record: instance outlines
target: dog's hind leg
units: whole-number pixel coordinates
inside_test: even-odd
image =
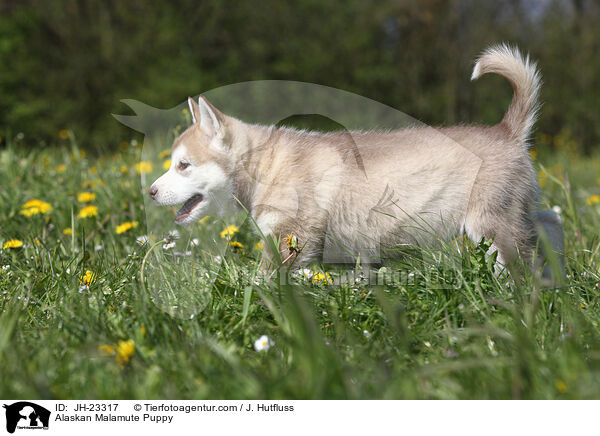
[[[538,257],[536,267],[538,270],[542,269],[542,281],[548,284],[552,284],[557,282],[565,276],[564,245],[564,236],[561,217],[555,211],[538,211],[536,215],[536,221],[539,237],[539,245],[542,253]]]
[[[520,264],[519,258],[527,267],[532,265],[535,242],[535,226],[528,213],[513,213],[509,210],[503,214],[496,213],[492,214],[484,212],[468,214],[465,224],[465,231],[473,242],[478,243],[482,238],[494,240],[489,254],[498,251],[497,264],[494,272],[499,273],[504,266],[514,273],[519,270]]]

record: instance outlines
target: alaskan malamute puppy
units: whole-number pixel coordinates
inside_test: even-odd
[[[514,87],[514,98],[502,121],[494,126],[465,125],[435,129],[418,127],[389,131],[367,131],[322,133],[275,126],[251,125],[222,113],[203,97],[188,100],[194,123],[173,142],[170,169],[152,184],[148,193],[160,205],[183,204],[175,219],[178,224],[191,223],[207,215],[225,216],[241,204],[249,211],[263,236],[277,241],[282,260],[289,255],[289,236],[294,235],[299,249],[296,265],[323,260],[323,255],[335,246],[341,249],[330,252],[360,255],[363,261],[379,257],[381,250],[400,245],[433,243],[441,237],[452,238],[464,232],[475,242],[483,237],[493,239],[499,262],[506,266],[521,257],[527,264],[532,261],[539,225],[560,230],[558,217],[541,216],[544,222],[538,223],[536,174],[530,159],[528,139],[536,117],[540,77],[535,64],[516,49],[501,45],[487,49],[475,64],[472,80],[486,73],[496,73],[505,77]],[[360,166],[355,157],[358,149]]]

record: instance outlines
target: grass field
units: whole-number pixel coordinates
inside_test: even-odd
[[[567,134],[555,138],[539,135],[536,150],[544,208],[560,207],[565,226],[567,283],[555,288],[542,288],[529,276],[517,283],[495,276],[489,261],[483,255],[487,247],[457,239],[439,253],[413,249],[401,260],[384,268],[409,274],[411,281],[388,283],[385,270],[379,271],[380,284],[366,282],[327,284],[326,271],[333,280],[343,272],[314,266],[318,275],[283,284],[276,280],[264,284],[253,280],[260,251],[249,221],[220,238],[226,224],[208,219],[190,229],[224,242],[227,252],[208,267],[216,278],[214,286],[180,276],[181,290],[212,289],[204,310],[194,316],[173,316],[154,302],[151,290],[141,282],[142,262],[151,245],[156,245],[150,256],[202,258],[201,248],[182,236],[183,254],[154,239],[144,242],[147,233],[139,173],[160,174],[165,155],[140,164],[140,146],[124,142],[116,154],[95,159],[81,152],[70,132],[61,131],[56,146],[26,153],[16,140],[0,149],[0,357],[0,398],[58,399],[79,398],[265,399],[394,398],[418,399],[600,398],[600,156],[581,156]],[[452,276],[452,286],[439,286],[441,277]],[[172,223],[171,211],[163,209],[165,223]],[[254,343],[265,334],[263,345]]]

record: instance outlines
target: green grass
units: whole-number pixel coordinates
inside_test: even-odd
[[[387,271],[411,274],[409,283],[389,283],[382,269],[379,284],[363,282],[329,285],[305,279],[283,284],[278,280],[266,283],[254,282],[259,255],[251,222],[244,222],[233,238],[245,246],[241,249],[229,248],[219,234],[226,224],[212,219],[183,232],[174,250],[163,250],[159,242],[148,256],[144,271],[148,286],[141,286],[141,266],[151,244],[161,239],[155,231],[144,247],[135,238],[148,233],[140,180],[135,168],[140,146],[100,159],[82,157],[73,140],[64,140],[61,147],[24,152],[15,143],[0,151],[0,244],[18,238],[25,246],[1,251],[0,265],[10,265],[0,272],[0,398],[77,398],[295,398],[312,399],[377,398],[492,399],[515,398],[600,398],[600,258],[599,251],[600,205],[585,201],[599,192],[600,160],[545,148],[539,154],[552,176],[543,177],[543,201],[547,207],[560,205],[565,225],[567,283],[557,288],[542,288],[532,276],[516,282],[496,276],[483,254],[487,246],[456,240],[439,252],[411,249],[401,261],[386,265]],[[86,189],[96,194],[97,217],[77,218],[82,206],[76,195]],[[52,205],[52,211],[27,217],[20,214],[23,204],[34,197]],[[129,340],[133,340],[136,350],[120,360],[100,347]],[[196,233],[223,252],[218,263],[202,243],[197,247],[184,247]],[[266,352],[255,352],[253,342],[266,333],[275,344]],[[139,226],[117,235],[116,225],[138,220]],[[173,212],[162,208],[160,219],[171,227]],[[95,275],[87,290],[80,281],[87,270]],[[174,256],[178,248],[192,251],[191,256]],[[189,303],[206,308],[192,316]],[[452,277],[453,287],[443,286],[441,277]],[[334,279],[344,272],[325,268]],[[161,160],[154,161],[154,173],[161,172]],[[62,234],[66,227],[73,227],[73,235]]]

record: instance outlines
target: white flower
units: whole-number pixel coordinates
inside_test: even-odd
[[[363,333],[366,339],[370,339],[371,337],[371,335],[369,331],[367,330],[363,330]]]
[[[307,268],[301,268],[292,272],[292,277],[294,278],[298,278],[303,276],[310,279],[313,275],[315,273],[311,270]]]
[[[101,244],[97,245],[94,248],[95,251],[100,251],[104,249],[104,246]]]
[[[168,250],[176,246],[176,243],[173,241],[170,242],[165,244],[164,243],[163,248],[164,250]]]
[[[552,207],[552,209],[555,213],[560,214],[562,211],[561,207],[557,205],[556,205]]]
[[[138,243],[140,245],[144,245],[148,243],[149,241],[149,240],[148,236],[144,235],[143,235],[136,238],[136,243]]]
[[[168,240],[176,240],[180,238],[180,233],[178,230],[174,229],[174,230],[169,231],[167,237]]]
[[[266,353],[270,347],[274,345],[274,342],[266,335],[264,335],[257,339],[254,344],[254,347],[257,352],[265,351]]]
[[[190,241],[190,245],[193,247],[198,246],[199,244],[199,240],[198,238],[194,238]]]

